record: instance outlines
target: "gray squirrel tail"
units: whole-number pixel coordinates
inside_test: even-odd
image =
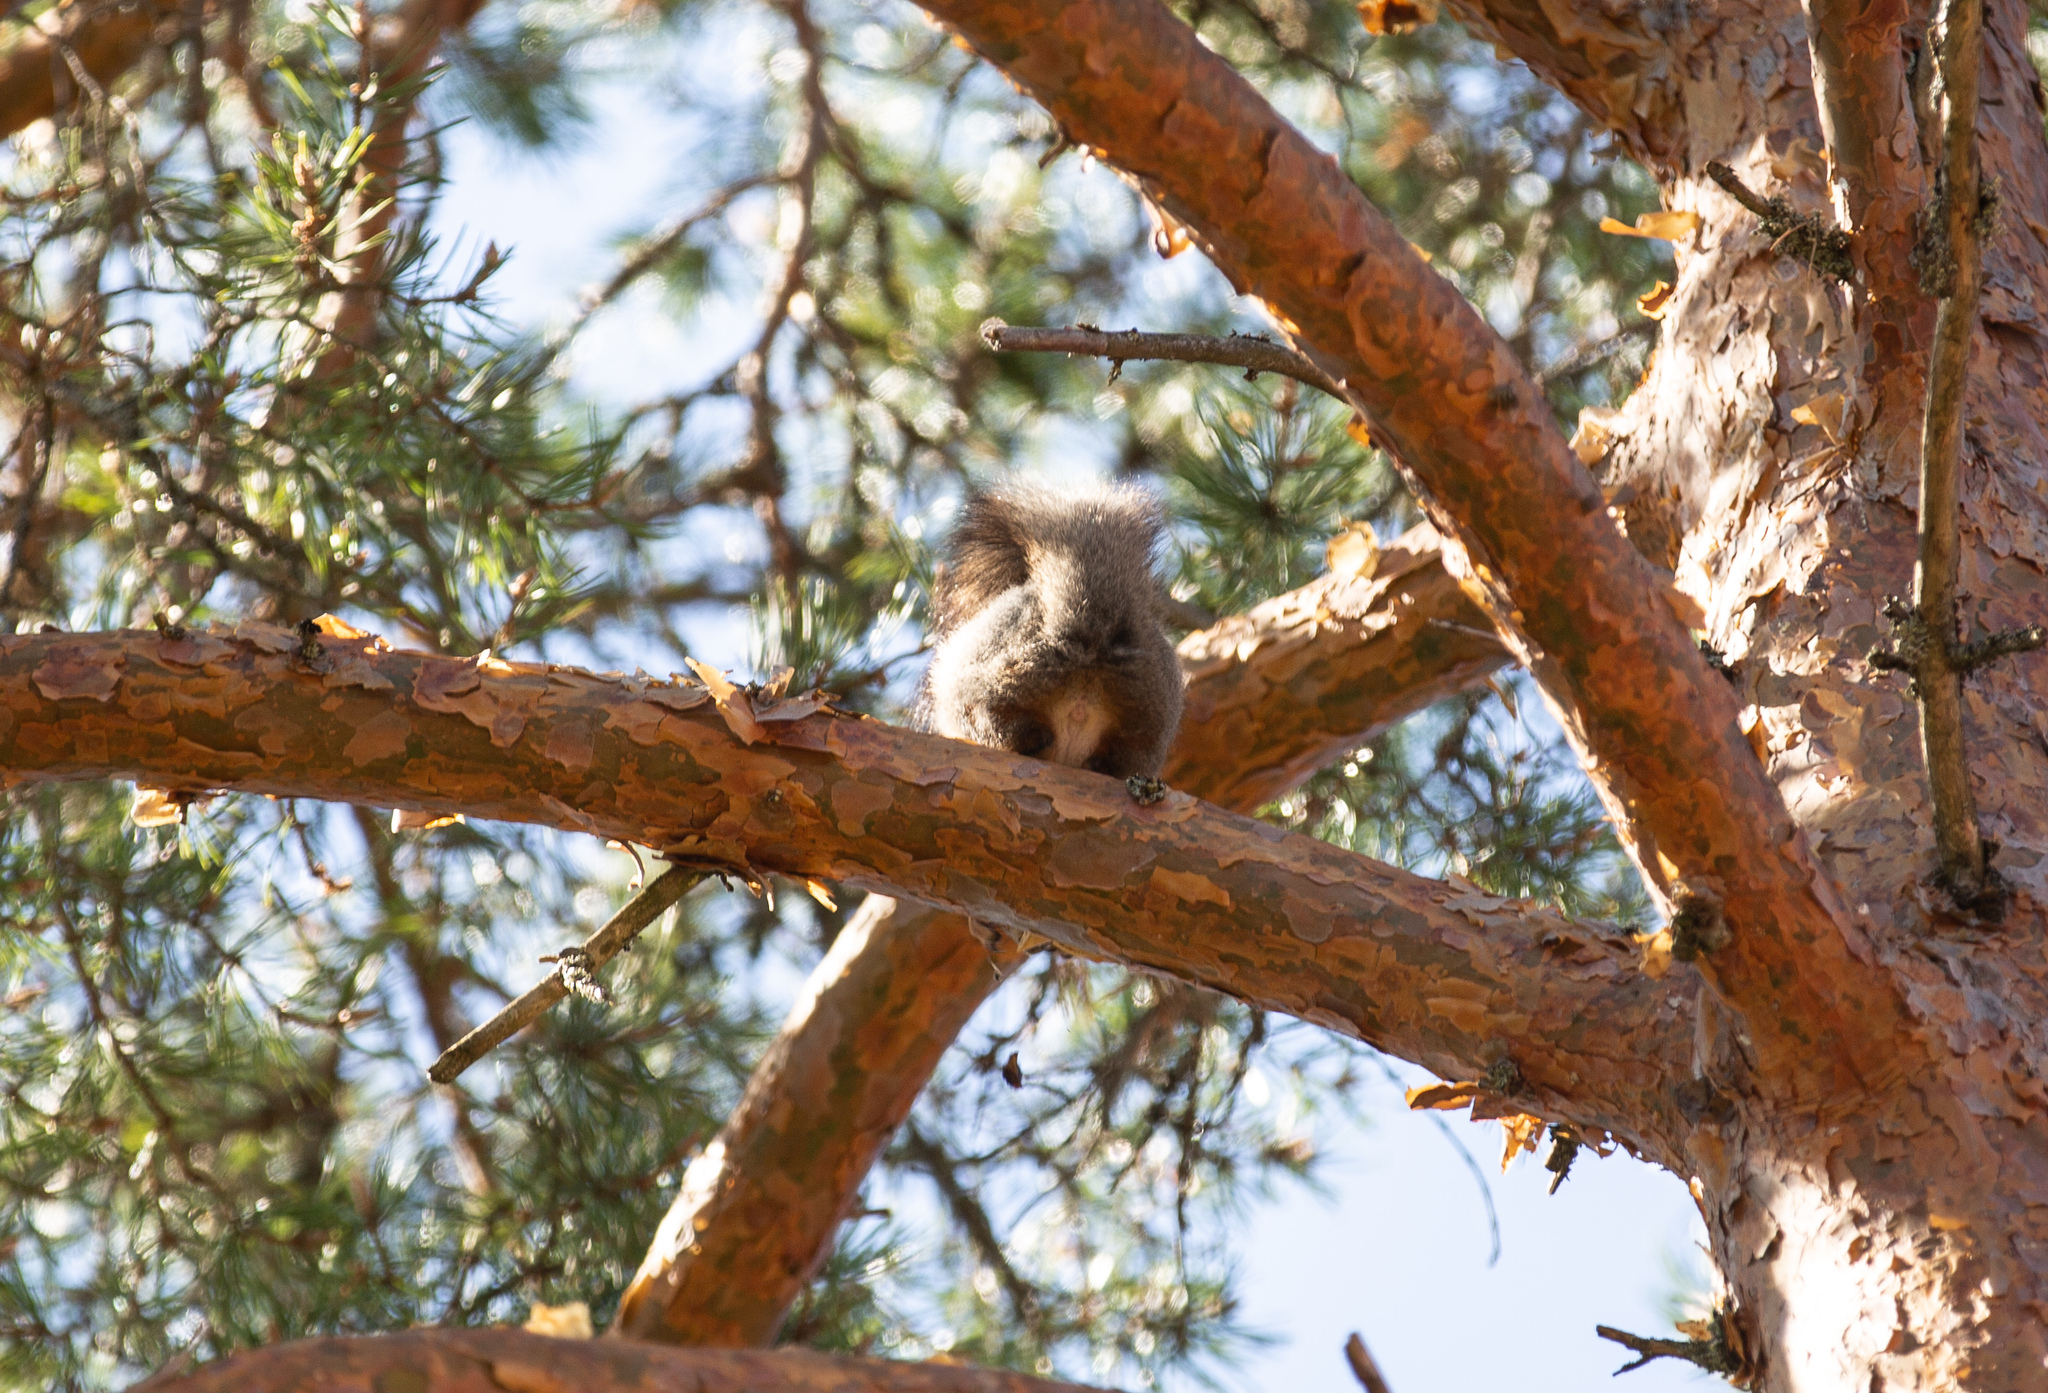
[[[1039,614],[1049,633],[1107,639],[1113,630],[1131,621],[1152,622],[1159,591],[1152,564],[1163,530],[1159,509],[1143,491],[1130,484],[1095,484],[1057,490],[1036,484],[1008,484],[970,498],[955,528],[935,586],[934,603],[940,634],[966,621],[1007,591],[1028,583],[1037,594]]]

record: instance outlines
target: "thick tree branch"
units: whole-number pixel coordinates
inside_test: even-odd
[[[1729,685],[1712,674],[1645,563],[1613,524],[1598,488],[1566,445],[1540,389],[1457,289],[1430,270],[1333,161],[1288,125],[1252,87],[1156,0],[925,0],[924,5],[1047,107],[1060,127],[1129,174],[1198,240],[1235,287],[1264,296],[1319,365],[1344,381],[1416,484],[1433,521],[1455,538],[1464,580],[1520,645],[1522,658],[1553,703],[1631,853],[1668,905],[1682,887],[1721,898],[1738,933],[1701,967],[1745,1023],[1763,1091],[1804,1100],[1886,1085],[1901,1069],[1902,1006],[1736,725],[1737,703]]]
[[[983,342],[996,351],[1054,352],[1104,358],[1113,364],[1112,379],[1125,361],[1142,360],[1193,362],[1245,368],[1248,377],[1263,372],[1289,377],[1350,405],[1350,396],[1343,384],[1324,372],[1307,356],[1290,347],[1257,336],[1105,331],[1085,325],[1068,328],[1013,327],[996,318],[981,324]]]
[[[79,79],[71,64],[75,61],[86,77],[104,87],[130,68],[149,47],[158,24],[177,15],[182,7],[176,0],[132,0],[128,3],[97,3],[93,0],[71,0],[48,9],[24,27],[0,55],[0,137],[12,135],[36,120],[52,116],[79,88]]]
[[[768,1345],[825,1256],[872,1167],[959,1033],[1021,955],[1004,939],[992,947],[962,917],[872,894],[843,929],[752,1075],[741,1103],[713,1141],[691,1164],[622,1302],[612,1334],[673,1344],[738,1347]]]
[[[726,1389],[757,1393],[1087,1393],[1080,1386],[1003,1371],[934,1363],[909,1363],[800,1350],[729,1350],[662,1348],[616,1341],[560,1339],[507,1328],[418,1329],[383,1335],[300,1340],[231,1356],[192,1373],[149,1381],[149,1393],[436,1393],[575,1390],[579,1393],[674,1393],[687,1389]]]
[[[1815,98],[1818,107],[1838,220],[1856,235],[1852,253],[1862,266],[1869,303],[1896,340],[1880,350],[1899,357],[1911,346],[1904,338],[1908,320],[1918,309],[1917,276],[1910,263],[1916,220],[1928,192],[1900,37],[1913,15],[1909,0],[1803,0]]]
[[[1622,1135],[1641,1150],[1675,1161],[1683,1126],[1665,1089],[1692,1058],[1683,980],[1648,981],[1627,936],[1461,885],[1436,882],[1205,805],[1184,793],[1138,808],[1119,782],[817,709],[815,697],[749,711],[737,690],[713,701],[701,687],[599,677],[568,669],[392,651],[370,638],[319,638],[248,624],[234,633],[0,636],[0,783],[113,777],[182,790],[217,788],[550,825],[644,844],[705,868],[753,869],[919,899],[1014,933],[1034,932],[1078,954],[1175,976],[1363,1039],[1450,1077],[1470,1077],[1506,1057],[1528,1083],[1530,1109]]]
[[[621,1306],[614,1333],[683,1344],[741,1346],[768,1344],[829,1249],[873,1164],[954,1039],[999,983],[1011,949],[1000,939],[995,958],[963,917],[874,895],[847,925],[752,1076],[743,1102],[691,1169]],[[1508,660],[1479,613],[1443,571],[1434,532],[1425,525],[1384,549],[1373,577],[1327,577],[1182,642],[1188,712],[1166,773],[1170,785],[1248,813],[1417,709],[1478,682]]]
[[[1443,566],[1439,536],[1425,524],[1385,547],[1371,576],[1328,575],[1184,639],[1178,648],[1188,683],[1184,721],[1164,776],[1169,784],[1236,811],[1250,812],[1276,799],[1404,717],[1475,685],[1511,662],[1482,611],[1465,596]]]

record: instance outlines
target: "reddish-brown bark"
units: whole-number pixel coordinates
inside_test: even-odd
[[[768,1343],[829,1249],[869,1170],[952,1041],[1000,981],[1000,968],[962,917],[876,896],[859,911],[814,973],[792,1016],[751,1076],[745,1099],[691,1169],[621,1306],[614,1333],[684,1344],[743,1346]],[[1187,715],[1166,774],[1172,786],[1247,813],[1414,710],[1480,680],[1507,660],[1505,651],[1442,568],[1433,531],[1422,526],[1385,549],[1372,576],[1328,577],[1183,641],[1180,652],[1188,676]]]
[[[621,1304],[613,1334],[693,1346],[742,1347],[768,1344],[823,1259],[873,1165],[956,1037],[996,987],[1014,950],[1000,944],[994,954],[963,917],[873,895],[862,905],[813,974],[779,1036],[755,1068],[743,1100],[710,1145],[693,1161]]]
[[[70,64],[73,58],[91,80],[105,86],[125,72],[147,51],[158,25],[182,10],[177,0],[132,0],[128,3],[100,4],[90,0],[69,0],[38,15],[0,54],[0,136],[10,135],[37,120],[50,116],[79,93],[79,81]]]
[[[1064,131],[1128,173],[1194,234],[1232,283],[1262,297],[1293,323],[1296,342],[1348,385],[1419,489],[1471,591],[1482,597],[1553,704],[1623,837],[1655,890],[1717,900],[1739,932],[1704,968],[1751,1040],[1759,1089],[1804,1106],[1889,1086],[1898,1077],[1901,1007],[1894,986],[1870,968],[1867,947],[1736,725],[1740,707],[1666,603],[1656,576],[1613,523],[1600,491],[1556,429],[1548,403],[1509,348],[1452,286],[1429,267],[1339,169],[1157,0],[929,0],[925,6],[1048,107]]]
[[[2048,1016],[2041,903],[2048,884],[2048,663],[2028,657],[1977,678],[1964,696],[1965,733],[1984,826],[2013,897],[2002,929],[1959,921],[1935,888],[1926,785],[1903,691],[1867,666],[1885,594],[1904,591],[1912,570],[1915,456],[1933,311],[1908,274],[1930,153],[1906,65],[1926,12],[1814,3],[1828,46],[1812,61],[1806,16],[1789,0],[1703,0],[1677,7],[1464,0],[1456,8],[1619,135],[1664,180],[1666,205],[1700,213],[1699,232],[1673,245],[1678,271],[1652,370],[1607,427],[1601,484],[1621,497],[1628,533],[1705,612],[1708,641],[1736,665],[1725,695],[1677,660],[1649,605],[1615,614],[1612,593],[1629,576],[1587,482],[1561,461],[1493,336],[1390,239],[1347,184],[1162,10],[1139,0],[1037,5],[938,0],[930,6],[1050,108],[1068,134],[1141,178],[1154,198],[1201,236],[1227,274],[1302,326],[1296,338],[1368,399],[1443,517],[1461,519],[1544,652],[1535,674],[1579,718],[1575,736],[1627,833],[1647,827],[1681,879],[1723,878],[1729,946],[1708,956],[1691,1066],[1670,1081],[1693,1124],[1678,1171],[1695,1177],[1750,1385],[1780,1389],[2041,1387],[2048,1353]],[[1985,293],[1966,409],[1962,584],[1970,622],[2002,629],[2048,618],[2048,363],[2038,306],[2048,303],[2048,155],[2022,4],[1999,0],[1988,9],[1979,151],[2005,202],[1985,252]],[[1778,256],[1751,216],[1697,172],[1718,159],[1756,189],[1853,222],[1859,281],[1844,287]],[[1733,699],[1762,773],[1729,751],[1721,705]],[[1683,699],[1689,738],[1639,713]]]
[[[1639,948],[1614,930],[1419,876],[1207,806],[1183,792],[1141,808],[1115,780],[790,703],[754,714],[759,743],[742,744],[701,687],[599,677],[573,670],[392,651],[369,639],[325,639],[310,666],[292,633],[248,624],[233,634],[0,635],[0,783],[112,777],[184,789],[217,788],[551,825],[649,845],[717,867],[747,867],[919,899],[1014,933],[1031,931],[1081,955],[1162,972],[1377,1043],[1447,1075],[1469,1076],[1511,1058],[1528,1086],[1528,1108],[1609,1130],[1660,1156],[1679,1121],[1667,1084],[1690,1050],[1677,1007],[1692,974],[1657,983],[1636,972]]]
[[[150,1381],[148,1393],[680,1393],[684,1390],[742,1390],[753,1393],[1087,1393],[1080,1386],[1001,1371],[932,1363],[914,1364],[790,1349],[770,1351],[662,1348],[635,1342],[560,1339],[499,1327],[494,1329],[419,1329],[377,1336],[301,1340],[232,1356],[192,1373]]]

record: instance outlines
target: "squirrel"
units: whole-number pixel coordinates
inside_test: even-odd
[[[970,498],[956,526],[934,586],[937,646],[921,692],[921,725],[936,733],[1132,781],[1132,794],[1145,802],[1164,795],[1158,779],[1180,720],[1184,685],[1178,658],[1161,621],[1152,559],[1162,534],[1161,514],[1144,492],[1128,484],[1059,489],[1012,483]]]

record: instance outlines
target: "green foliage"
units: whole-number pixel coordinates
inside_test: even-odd
[[[870,3],[692,3],[487,10],[439,43],[448,67],[387,78],[362,53],[354,9],[230,7],[160,48],[110,92],[15,140],[0,216],[0,616],[11,630],[342,614],[410,645],[673,671],[685,654],[832,689],[877,716],[900,719],[914,692],[933,551],[965,491],[1014,471],[1124,473],[1158,489],[1171,516],[1177,592],[1225,614],[1308,580],[1339,525],[1404,528],[1416,509],[1339,409],[1301,387],[1205,367],[990,354],[982,320],[1274,333],[1190,254],[1162,267],[1128,188],[1065,152],[1044,113],[908,10]],[[607,1319],[687,1161],[728,1110],[788,992],[839,918],[702,891],[609,972],[618,1004],[560,1008],[444,1093],[428,1088],[424,1065],[615,904],[624,869],[565,836],[469,825],[394,836],[373,815],[232,798],[195,810],[185,827],[139,831],[109,788],[0,794],[0,1386],[108,1389],[165,1364],[305,1333],[519,1320],[531,1303],[582,1300]],[[785,1333],[817,1347],[957,1357],[1102,1381],[1213,1380],[1257,1343],[1239,1315],[1229,1221],[1278,1185],[1313,1180],[1318,1128],[1349,1117],[1359,1055],[1324,1035],[1173,984],[1046,958],[1016,976],[944,1067],[870,1187],[871,1211],[850,1226]],[[1624,396],[1641,361],[1632,302],[1663,265],[1657,248],[1595,231],[1654,204],[1654,190],[1551,94],[1449,25],[1369,42],[1348,3],[1194,0],[1182,12],[1347,168],[1539,371],[1583,360],[1550,383],[1561,416]],[[1284,823],[1420,868],[1631,920],[1643,905],[1554,739],[1479,696],[1419,717],[1269,812]],[[660,158],[675,180],[609,221],[618,258],[564,328],[494,307],[499,250],[455,258],[432,235],[455,141],[485,137],[561,159]],[[649,395],[625,398],[578,356],[605,332],[648,324],[644,280],[689,352]],[[631,149],[606,113],[623,107],[662,135]]]
[[[1174,515],[1193,536],[1182,549],[1178,582],[1188,598],[1219,615],[1239,612],[1262,599],[1299,587],[1322,568],[1322,545],[1345,521],[1360,519],[1406,520],[1405,500],[1384,461],[1359,446],[1347,432],[1348,411],[1289,382],[1273,393],[1226,384],[1198,407],[1206,441],[1188,444],[1172,462],[1170,497]]]

